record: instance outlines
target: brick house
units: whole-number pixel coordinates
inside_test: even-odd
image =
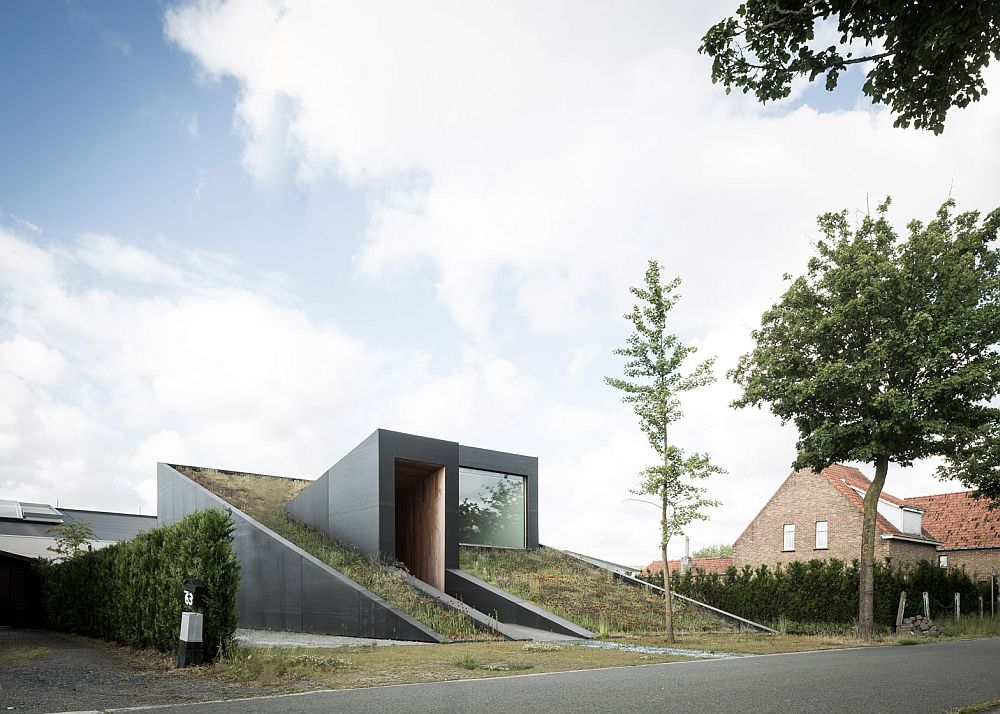
[[[924,526],[943,543],[937,548],[938,563],[945,567],[961,567],[971,574],[986,576],[994,569],[1000,574],[1000,508],[989,510],[987,501],[973,498],[970,491],[910,498],[906,501],[924,509]]]
[[[863,497],[871,483],[858,469],[834,463],[820,473],[807,469],[792,472],[734,543],[734,563],[736,567],[783,564],[798,560],[837,558],[850,562],[859,557],[863,515]],[[937,547],[942,544],[922,521],[925,508],[914,502],[905,501],[883,491],[878,504],[876,559],[889,558],[894,563],[937,559]]]

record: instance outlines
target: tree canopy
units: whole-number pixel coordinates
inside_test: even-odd
[[[824,75],[826,90],[836,88],[842,72],[855,63],[870,65],[863,91],[873,102],[888,105],[896,116],[895,127],[913,126],[942,133],[948,110],[977,101],[988,92],[981,74],[992,58],[1000,60],[1000,3],[989,0],[916,3],[908,0],[748,0],[739,6],[735,14],[713,25],[704,36],[699,51],[712,57],[712,81],[724,83],[727,93],[735,88],[754,93],[761,103],[788,97],[794,78],[804,75],[811,82]],[[836,43],[828,45],[819,40],[827,27],[838,35]]]
[[[48,546],[47,550],[55,553],[58,558],[65,559],[72,558],[82,552],[83,548],[94,536],[89,519],[85,521],[65,521],[50,528],[49,533],[57,538],[54,546]]]
[[[708,558],[729,557],[734,554],[734,549],[732,545],[726,544],[715,544],[703,547],[697,550],[692,554],[692,558]]]
[[[952,458],[946,474],[970,478],[986,473],[993,443],[985,436],[996,431],[1000,410],[986,403],[1000,393],[1000,251],[995,243],[1000,227],[1000,208],[980,222],[977,211],[953,215],[954,201],[948,200],[930,223],[910,221],[908,238],[901,241],[887,219],[888,200],[852,232],[846,212],[824,214],[818,221],[823,236],[804,276],[793,279],[781,300],[763,315],[754,350],[743,356],[731,375],[745,389],[735,406],[767,404],[784,421],[793,421],[799,431],[797,466],[820,469],[837,460],[873,462],[880,454],[905,467],[917,459],[940,455]]]
[[[873,216],[866,216],[853,231],[846,212],[825,214],[818,219],[822,235],[805,275],[793,279],[780,301],[763,314],[760,328],[753,333],[756,345],[729,374],[744,390],[734,407],[767,404],[777,417],[794,423],[799,433],[795,466],[820,470],[837,461],[874,462],[876,475],[866,495],[861,560],[861,630],[871,626],[871,603],[865,613],[866,576],[870,586],[875,533],[876,507],[890,461],[905,466],[928,456],[946,457],[941,473],[995,488],[1000,457],[995,439],[1000,423],[1000,409],[989,403],[1000,394],[1000,252],[996,243],[1000,224],[1000,208],[981,220],[977,211],[953,215],[954,201],[945,202],[931,222],[910,221],[906,238],[901,240],[887,219],[888,199]]]

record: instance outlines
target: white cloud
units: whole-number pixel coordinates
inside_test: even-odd
[[[438,300],[481,352],[445,374],[432,368],[440,353],[398,364],[401,396],[380,399],[374,412],[399,427],[502,448],[537,452],[542,458],[543,537],[637,563],[655,556],[655,511],[621,501],[650,454],[631,416],[600,381],[617,364],[604,357],[623,339],[629,286],[640,282],[647,258],[657,257],[669,274],[683,276],[682,299],[672,316],[674,328],[719,358],[719,377],[746,348],[761,311],[781,294],[781,274],[801,271],[811,250],[816,215],[892,196],[895,221],[930,216],[953,188],[961,208],[993,208],[1000,189],[992,157],[1000,153],[1000,104],[994,96],[952,115],[944,136],[894,129],[890,114],[865,108],[821,113],[810,107],[761,106],[747,96],[728,96],[709,81],[709,62],[695,51],[704,29],[734,9],[734,3],[532,4],[367,3],[359,5],[261,0],[181,4],[167,12],[166,31],[208,77],[233,78],[239,86],[236,127],[245,140],[244,166],[263,185],[294,179],[302,188],[330,175],[367,193],[370,220],[354,262],[358,276],[375,279],[434,270]],[[794,433],[764,412],[728,409],[736,389],[724,381],[686,400],[687,415],[675,433],[688,448],[708,450],[731,474],[711,481],[711,493],[725,502],[709,522],[691,528],[694,545],[733,540],[786,474],[794,452]],[[887,489],[903,494],[945,488],[934,481],[928,464]],[[517,358],[498,354],[496,332],[520,348]],[[1000,71],[993,68],[987,84],[1000,84]]]

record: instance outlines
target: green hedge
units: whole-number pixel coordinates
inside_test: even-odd
[[[746,566],[740,570],[730,567],[724,575],[695,571],[671,579],[672,589],[676,592],[752,620],[773,625],[781,621],[803,624],[845,625],[856,622],[858,611],[858,569],[856,561],[849,566],[837,559],[804,561],[795,561],[784,567]],[[978,608],[979,587],[963,570],[942,568],[929,561],[896,566],[876,562],[873,606],[876,625],[884,627],[894,626],[900,591],[908,592],[909,615],[923,592],[929,592],[932,619],[953,615],[954,592],[960,592],[964,610],[974,602]],[[660,576],[656,584],[663,584]]]
[[[239,564],[232,547],[233,520],[221,510],[210,509],[193,513],[175,524],[143,532],[133,539],[91,552],[81,553],[63,562],[41,561],[37,567],[42,585],[43,618],[47,627],[111,640],[137,647],[151,647],[167,652],[177,650],[183,599],[183,581],[192,576],[206,582],[208,593],[203,611],[205,616],[203,634],[206,660],[213,659],[233,638],[238,620],[236,597],[239,584]]]

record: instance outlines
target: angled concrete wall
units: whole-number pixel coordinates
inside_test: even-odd
[[[594,638],[593,633],[586,629],[554,614],[529,601],[494,586],[464,571],[457,569],[448,569],[446,573],[447,593],[481,612],[497,619],[502,623],[508,623],[566,635],[571,637]]]
[[[172,523],[198,510],[212,507],[230,511],[235,524],[234,549],[241,564],[241,580],[237,598],[241,627],[431,642],[443,641],[443,637],[267,528],[166,464],[157,466],[158,526]]]

